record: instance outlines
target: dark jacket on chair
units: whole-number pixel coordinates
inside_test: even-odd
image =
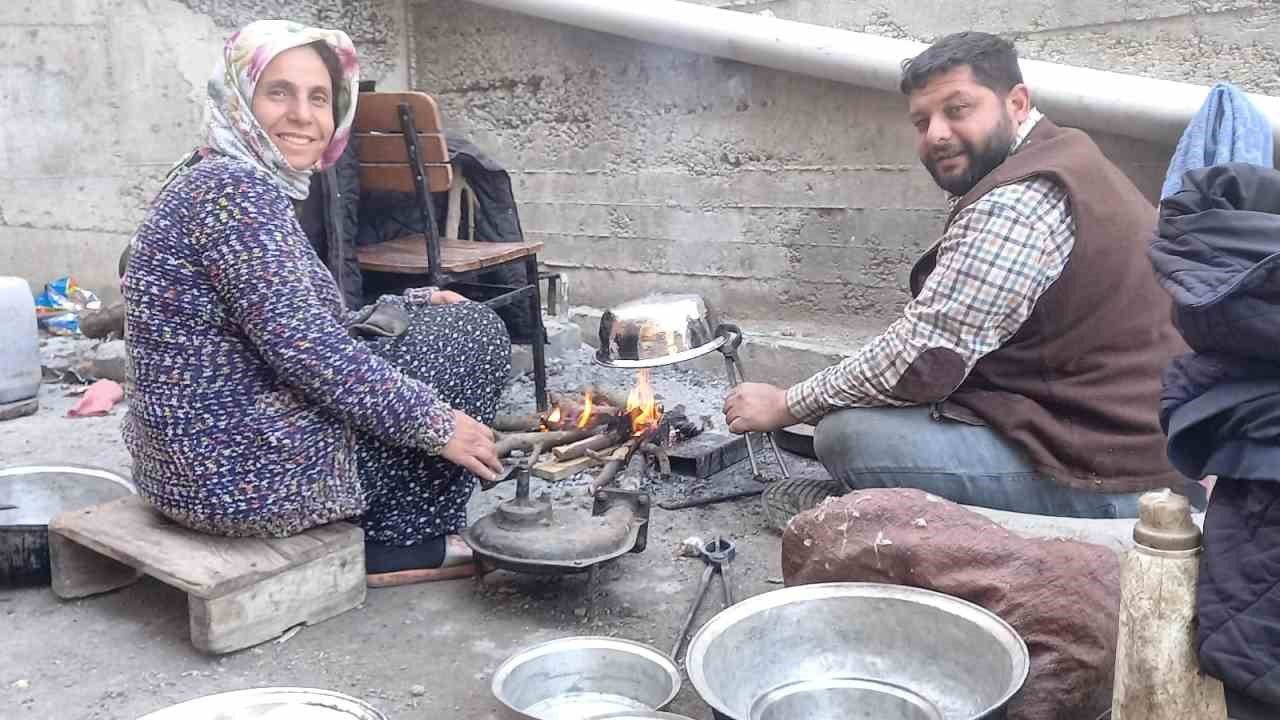
[[[339,161],[332,168],[312,174],[310,195],[299,207],[298,218],[303,230],[318,255],[335,279],[348,309],[360,308],[365,302],[363,295],[363,279],[356,255],[355,237],[357,232],[360,203],[359,167],[356,145],[357,139],[352,137]]]

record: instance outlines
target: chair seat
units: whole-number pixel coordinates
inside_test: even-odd
[[[544,247],[542,242],[506,243],[481,242],[464,240],[440,239],[441,272],[447,274],[457,274],[490,268],[538,253]],[[361,269],[369,271],[408,274],[426,274],[428,269],[425,237],[419,233],[379,244],[361,247],[356,252]]]

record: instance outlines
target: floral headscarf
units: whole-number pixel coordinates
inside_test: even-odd
[[[308,27],[295,22],[280,20],[264,20],[252,23],[230,37],[208,83],[209,124],[207,138],[208,147],[215,151],[259,166],[271,173],[282,190],[292,198],[302,200],[308,196],[311,171],[325,169],[335,163],[347,145],[355,114],[358,83],[358,66],[355,47],[343,31]],[[255,86],[270,61],[284,51],[322,40],[333,50],[339,61],[342,77],[335,81],[334,102],[336,121],[334,135],[315,168],[294,170],[253,115],[252,102]]]

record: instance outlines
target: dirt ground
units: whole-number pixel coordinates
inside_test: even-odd
[[[70,602],[58,601],[47,588],[0,590],[0,718],[134,720],[143,714],[195,697],[228,690],[268,686],[304,686],[340,691],[366,700],[393,720],[416,718],[496,719],[508,717],[488,689],[492,674],[501,662],[528,644],[563,636],[589,634],[618,636],[668,650],[704,567],[699,560],[673,557],[682,538],[721,534],[739,545],[733,573],[738,598],[780,588],[780,538],[766,528],[755,498],[675,512],[653,508],[647,551],[625,556],[603,568],[594,623],[587,619],[586,575],[551,579],[497,572],[484,579],[372,590],[359,608],[276,641],[222,657],[204,656],[189,643],[185,598],[181,593],[149,579],[112,593]],[[103,418],[71,419],[64,415],[75,399],[66,395],[69,386],[46,383],[41,392],[41,411],[35,416],[0,423],[0,465],[52,462],[94,465],[127,472],[131,464],[118,434],[124,406]],[[725,387],[722,377],[672,367],[654,372],[654,387],[668,406],[683,403],[691,419],[706,416],[723,431],[723,418],[717,412]],[[551,389],[565,392],[598,381],[625,388],[632,378],[624,372],[591,366],[586,349],[551,362]],[[745,460],[703,484],[680,482],[653,488],[656,500],[754,486]],[[687,682],[669,710],[702,720],[711,714]],[[532,386],[526,377],[509,386],[502,410],[532,409]],[[473,520],[513,493],[509,485],[473,497]],[[559,506],[574,507],[583,480],[576,477],[550,489]],[[819,477],[825,473],[816,463],[789,455],[794,475]],[[695,627],[719,610],[714,596],[705,603]]]

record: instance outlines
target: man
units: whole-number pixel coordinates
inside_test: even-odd
[[[814,448],[831,475],[848,488],[916,487],[961,503],[1022,512],[1077,517],[1135,517],[1140,492],[1159,487],[1191,488],[1167,463],[1158,417],[1161,371],[1170,359],[1186,349],[1171,325],[1169,297],[1158,287],[1145,252],[1155,221],[1155,209],[1084,133],[1056,126],[1034,108],[1011,43],[991,35],[969,31],[945,37],[904,65],[901,85],[917,135],[917,155],[939,185],[952,196],[952,208],[942,238],[920,258],[909,276],[912,296],[901,317],[857,354],[786,390],[763,384],[744,384],[731,391],[724,408],[732,432],[773,430],[798,422],[818,423]]]

